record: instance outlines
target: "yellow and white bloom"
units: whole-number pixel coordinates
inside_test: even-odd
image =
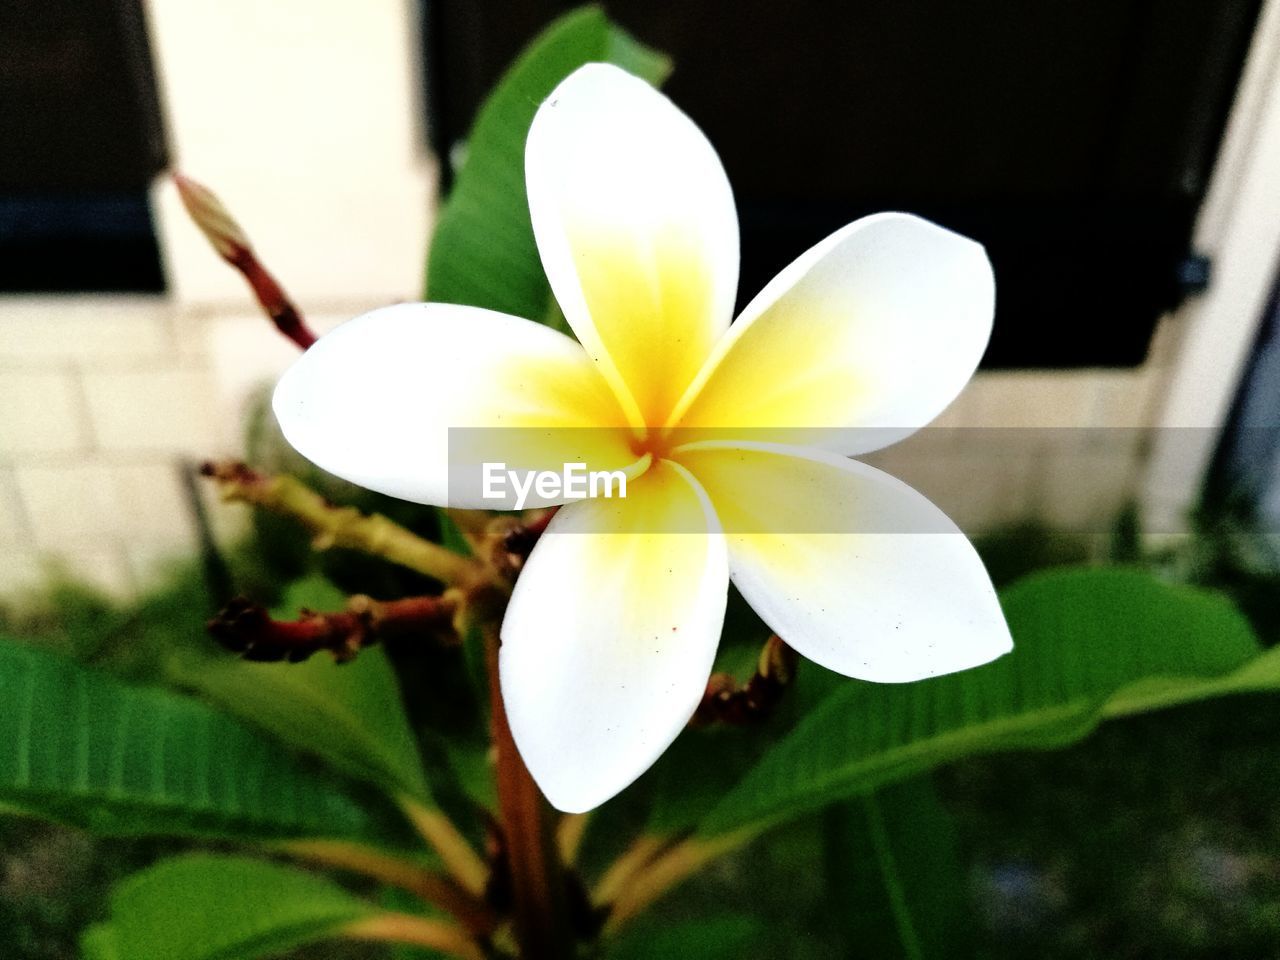
[[[319,466],[368,488],[422,503],[445,504],[449,496],[449,428],[507,427],[513,464],[558,471],[571,462],[628,473],[627,497],[570,502],[556,514],[517,581],[502,630],[501,685],[513,734],[529,770],[554,805],[565,811],[588,810],[620,791],[653,763],[683,728],[703,694],[721,633],[730,578],[767,624],[803,655],[847,676],[882,682],[910,681],[984,664],[1012,647],[990,579],[968,541],[940,511],[906,484],[846,457],[869,452],[924,426],[946,407],[970,378],[990,338],[994,299],[993,273],[979,244],[903,213],[866,217],[834,233],[783,270],[730,325],[738,274],[738,229],[731,189],[716,153],[692,121],[649,85],[613,67],[593,63],[567,78],[540,108],[526,142],[526,177],[532,223],[546,274],[578,341],[530,321],[467,306],[403,304],[356,317],[321,340],[281,379],[274,408],[288,441]]]

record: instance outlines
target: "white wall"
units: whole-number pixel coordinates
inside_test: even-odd
[[[1262,11],[1208,197],[1197,224],[1195,246],[1213,259],[1213,279],[1204,295],[1189,302],[1169,323],[1162,358],[1169,369],[1151,457],[1142,485],[1143,500],[1152,523],[1158,527],[1174,526],[1195,505],[1201,482],[1245,370],[1280,263],[1280,0],[1268,0]]]
[[[177,470],[181,461],[236,453],[246,394],[253,385],[275,377],[296,352],[261,319],[239,277],[216,257],[183,213],[171,184],[163,177],[155,186],[154,205],[170,291],[168,297],[0,297],[0,593],[15,593],[42,580],[51,559],[88,581],[124,594],[146,581],[160,560],[192,549],[193,529]],[[325,0],[148,0],[148,18],[171,148],[178,167],[217,190],[249,233],[260,253],[320,331],[373,306],[420,296],[422,264],[434,203],[434,166],[421,145],[415,32],[409,0],[350,3]]]

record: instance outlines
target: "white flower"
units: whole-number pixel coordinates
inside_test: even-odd
[[[595,470],[627,469],[631,480],[626,499],[574,501],[559,510],[518,579],[502,629],[501,686],[514,738],[532,774],[556,808],[582,812],[615,795],[651,765],[683,728],[704,692],[721,632],[730,578],[766,623],[802,654],[846,676],[881,682],[909,681],[980,665],[1008,651],[1012,643],[989,578],[968,541],[940,511],[906,484],[846,457],[866,453],[919,429],[944,409],[970,378],[989,340],[995,294],[990,266],[980,245],[920,219],[890,212],[856,221],[821,242],[781,272],[731,325],[739,258],[736,210],[722,165],[701,131],[660,93],[617,68],[592,63],[568,77],[539,109],[526,142],[526,178],[532,222],[546,275],[579,342],[527,320],[470,307],[440,304],[398,305],[357,317],[318,341],[284,377],[275,392],[274,408],[288,440],[317,465],[366,487],[419,503],[445,504],[449,495],[449,427],[511,427],[506,461],[555,472],[578,460]]]

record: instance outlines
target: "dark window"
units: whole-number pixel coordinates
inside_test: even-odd
[[[1203,279],[1206,265],[1192,258],[1191,234],[1260,4],[1257,0],[936,0],[696,3],[685,0],[614,0],[608,11],[641,39],[673,54],[677,65],[667,91],[705,130],[724,158],[739,204],[742,226],[744,297],[753,294],[784,264],[836,227],[866,212],[898,208],[922,214],[985,242],[997,272],[997,323],[986,365],[1052,367],[1141,363],[1157,317]],[[479,100],[526,41],[569,4],[545,2],[513,6],[500,0],[427,0],[432,131],[442,156],[465,132]]]
[[[159,106],[139,0],[7,0],[0,4],[0,228],[0,291],[162,290],[163,279],[148,201],[148,185],[166,163]]]

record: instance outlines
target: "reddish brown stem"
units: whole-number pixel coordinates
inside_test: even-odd
[[[554,960],[575,955],[568,915],[565,874],[557,854],[551,810],[521,759],[508,724],[498,678],[498,627],[492,620],[484,628],[487,668],[492,708],[491,715],[497,758],[497,786],[503,834],[503,850],[510,876],[515,935],[523,958]]]
[[[546,510],[534,519],[524,523],[505,533],[503,543],[503,547],[507,553],[514,555],[522,560],[527,558],[553,518],[557,508],[554,507]]]
[[[262,265],[244,232],[212,191],[182,174],[174,173],[173,180],[185,209],[221,258],[240,272],[248,283],[259,303],[280,332],[304,350],[316,342],[317,337],[308,327],[299,311],[269,271]]]
[[[325,614],[306,611],[296,620],[275,620],[263,606],[241,597],[233,599],[219,615],[208,623],[207,629],[222,645],[250,660],[272,662],[282,661],[299,662],[322,650],[327,650],[340,662],[352,659],[363,647],[383,639],[414,634],[448,637],[456,643],[451,624],[456,605],[450,597],[422,596],[381,602],[362,595],[351,598],[345,611]]]
[[[251,248],[239,247],[226,259],[229,264],[241,272],[264,311],[281,333],[296,344],[300,349],[305,350],[316,342],[317,337],[307,325],[296,307],[271,274],[259,261]]]

